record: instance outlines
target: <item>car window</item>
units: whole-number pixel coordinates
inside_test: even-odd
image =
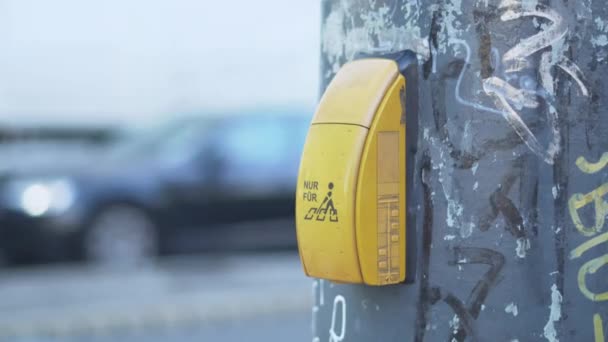
[[[297,165],[290,154],[290,134],[292,130],[285,120],[277,119],[253,119],[249,120],[243,120],[225,125],[217,142],[218,150],[222,160],[222,169],[220,177],[227,185],[237,185],[252,190],[258,190],[263,189],[267,190],[276,189],[292,183]]]
[[[122,133],[124,138],[115,145],[110,152],[113,157],[122,159],[133,158],[144,155],[153,155],[160,158],[163,162],[176,163],[187,160],[196,152],[195,146],[199,145],[207,127],[207,122],[203,119],[181,119],[173,121],[167,122],[153,127],[133,129]]]
[[[264,168],[279,162],[283,156],[285,144],[283,128],[279,122],[275,121],[255,121],[250,123],[238,123],[227,130],[225,137],[225,147],[226,156],[231,161],[234,166]]]
[[[161,159],[168,165],[181,165],[194,159],[197,155],[205,135],[206,126],[201,122],[190,122],[179,127],[161,143],[158,152]]]

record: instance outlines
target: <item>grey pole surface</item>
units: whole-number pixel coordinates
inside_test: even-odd
[[[416,239],[416,278],[413,283],[382,287],[336,284],[321,280],[313,281],[314,305],[312,309],[313,341],[602,341],[608,322],[608,230],[605,220],[608,213],[608,100],[608,4],[603,0],[385,0],[322,0],[321,91],[325,88],[339,67],[359,53],[385,53],[408,49],[417,53],[419,62],[418,97],[419,130],[411,208],[417,224],[408,227],[408,239]]]

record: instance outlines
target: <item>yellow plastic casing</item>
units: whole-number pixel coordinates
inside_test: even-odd
[[[308,276],[348,283],[362,283],[370,285],[385,285],[404,282],[406,272],[406,203],[405,124],[401,122],[404,106],[402,100],[405,89],[405,79],[399,72],[396,62],[386,59],[365,59],[345,64],[331,82],[321,100],[309,131],[302,156],[296,194],[296,223],[299,251],[305,272]]]

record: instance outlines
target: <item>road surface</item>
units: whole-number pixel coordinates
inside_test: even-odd
[[[123,270],[107,270],[84,266],[61,266],[3,271],[0,277],[0,341],[217,341],[310,341],[311,281],[303,276],[297,255],[293,253],[271,254],[207,255],[194,258],[181,258],[165,260],[154,266],[133,271]]]

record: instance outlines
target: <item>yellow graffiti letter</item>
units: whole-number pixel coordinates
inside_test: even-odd
[[[581,256],[582,256],[582,254],[596,246],[608,241],[608,232],[607,232],[588,240],[570,252],[570,259],[575,259]]]
[[[595,342],[605,342],[603,328],[603,324],[601,316],[599,314],[595,314],[593,318],[594,326]]]
[[[608,152],[605,152],[601,157],[599,161],[595,163],[591,163],[587,161],[585,157],[580,157],[576,160],[576,164],[582,172],[590,174],[597,173],[607,165],[608,165]]]
[[[589,274],[593,274],[599,269],[606,264],[608,264],[608,253],[602,256],[591,260],[586,263],[579,269],[578,278],[578,283],[580,291],[588,298],[595,302],[604,301],[608,300],[608,292],[605,292],[597,294],[592,292],[587,288],[586,281],[586,276]]]
[[[608,203],[603,198],[608,192],[608,183],[605,183],[595,190],[585,195],[578,193],[572,196],[569,201],[569,211],[574,224],[581,234],[585,236],[592,236],[599,232],[603,229],[605,218],[608,213]],[[592,227],[587,227],[583,224],[578,211],[592,202],[593,202],[595,206],[595,225]]]

